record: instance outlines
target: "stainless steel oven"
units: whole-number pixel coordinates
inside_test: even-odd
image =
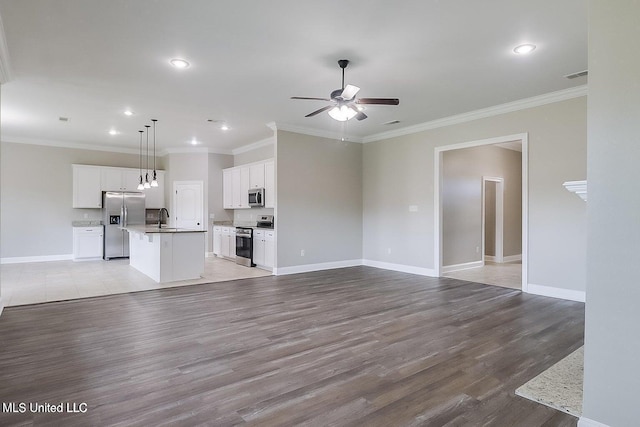
[[[236,227],[236,264],[243,265],[249,267],[254,267],[253,258],[253,229],[249,227]]]

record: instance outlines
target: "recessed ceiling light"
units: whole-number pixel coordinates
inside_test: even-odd
[[[198,145],[199,143],[199,141],[198,141],[194,138],[190,141],[191,145]]]
[[[132,116],[134,113],[130,110],[125,110],[124,113],[127,116]]]
[[[221,125],[220,129],[224,131],[226,131],[230,129],[228,125],[226,124],[222,124],[224,125]]]
[[[112,130],[109,130],[109,134],[112,135],[116,135],[120,133],[116,130],[114,129],[110,129]]]
[[[181,69],[188,68],[190,64],[189,63],[189,62],[183,59],[177,58],[170,60],[170,62],[175,68]]]
[[[532,44],[523,44],[518,46],[517,46],[513,49],[514,53],[519,54],[526,54],[530,53],[537,48],[536,47],[536,46]]]

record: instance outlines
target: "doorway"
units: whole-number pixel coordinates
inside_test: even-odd
[[[203,207],[204,203],[203,196],[203,181],[176,181],[173,185],[174,196],[173,199],[173,214],[171,217],[176,228],[199,229],[203,229],[204,225],[203,219],[204,217]]]
[[[483,262],[490,262],[503,263],[504,224],[504,178],[500,177],[483,177],[482,196],[482,256]]]
[[[528,135],[524,133],[437,147],[434,151],[434,269],[437,276],[453,277],[453,271],[470,277],[455,277],[485,284],[489,282],[478,279],[478,274],[483,277],[497,273],[502,276],[510,275],[509,280],[514,283],[506,287],[516,287],[526,292],[528,288],[527,264],[528,232]],[[504,176],[484,173],[472,179],[467,176],[451,185],[445,183],[445,172],[444,161],[445,153],[452,151],[461,152],[465,149],[492,145],[513,150],[520,151],[520,161],[521,171],[517,172],[518,181],[514,184],[512,179],[506,184]],[[508,222],[510,231],[515,224],[520,243],[520,253],[512,255],[512,242],[505,243],[505,189],[509,185],[510,192],[515,188],[520,190],[521,200],[517,201],[517,207],[521,212],[516,218],[510,212]],[[465,228],[476,236],[473,244],[466,244],[462,252],[456,251],[452,257],[451,246],[445,253],[445,227],[448,239],[451,231]],[[475,214],[467,209],[463,215],[455,205],[459,201],[447,195],[455,186],[467,193],[462,195],[476,200]],[[497,209],[496,216],[492,213],[487,214],[487,193],[495,189],[496,198],[490,204]],[[464,239],[458,239],[453,241],[459,248]],[[452,219],[458,219],[457,228],[451,224]],[[487,238],[487,227],[495,239]],[[492,222],[493,230],[487,226],[486,221]],[[498,194],[502,194],[502,202],[498,201]],[[487,253],[487,249],[493,249],[493,254]],[[507,270],[517,270],[517,275]],[[502,233],[502,237],[496,237],[496,233]],[[502,220],[496,217],[500,215],[502,210]],[[499,283],[488,283],[504,286]],[[479,158],[471,161],[479,162]],[[476,192],[474,197],[470,192]]]

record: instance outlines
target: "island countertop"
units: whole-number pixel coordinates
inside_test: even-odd
[[[159,228],[156,226],[145,225],[147,226],[140,225],[138,226],[129,226],[122,228],[127,231],[132,232],[143,233],[147,234],[158,233],[204,233],[205,230],[192,229],[178,228],[165,227]]]

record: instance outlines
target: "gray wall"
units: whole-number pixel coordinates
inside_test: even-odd
[[[529,136],[529,283],[567,289],[584,291],[586,263],[585,245],[586,209],[585,203],[562,187],[562,183],[569,180],[585,179],[586,174],[586,96],[565,101],[366,144],[363,153],[363,255],[365,259],[433,269],[434,211],[434,147],[526,132]],[[418,205],[418,212],[409,212],[408,205]],[[403,234],[402,229],[412,229],[411,235]]]
[[[482,248],[482,194],[483,176],[504,178],[504,256],[521,254],[522,234],[521,220],[522,214],[522,157],[520,152],[493,146],[481,146],[470,148],[447,151],[443,153],[442,205],[443,209],[443,265],[446,266],[480,261],[484,258],[475,248]]]
[[[274,144],[270,144],[265,146],[246,152],[234,155],[234,165],[232,166],[237,166],[269,159],[274,157]]]
[[[277,130],[276,164],[277,168],[277,268],[309,264],[362,259],[362,145]],[[299,253],[303,248],[307,252],[303,258]]]
[[[640,321],[638,306],[640,299],[640,196],[638,191],[640,151],[640,59],[637,54],[640,37],[640,1],[625,0],[610,2],[590,1],[589,33],[588,184],[588,245],[584,396],[583,415],[587,418],[611,426],[638,426],[638,388],[640,381],[638,358],[640,351],[638,328]]]
[[[72,164],[83,164],[124,167],[138,167],[138,155],[96,151],[2,142],[0,194],[1,215],[0,252],[2,257],[17,257],[59,255],[67,255],[73,252],[71,221],[84,219],[85,214],[91,219],[101,219],[101,209],[72,209]]]
[[[495,246],[496,238],[495,240],[496,224],[496,199],[497,183],[493,181],[486,181],[484,190],[485,198],[485,217],[484,221],[485,229],[485,248],[484,255],[495,256]],[[519,238],[520,244],[520,251],[521,249],[521,234]]]

